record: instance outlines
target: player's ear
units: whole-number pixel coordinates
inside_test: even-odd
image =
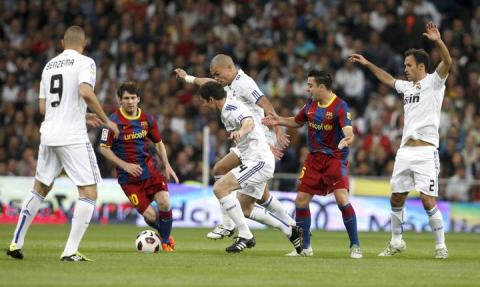
[[[63,38],[61,41],[61,45],[64,50],[65,48],[65,46]]]

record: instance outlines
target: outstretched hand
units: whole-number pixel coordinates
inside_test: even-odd
[[[86,113],[86,124],[89,126],[93,128],[97,128],[101,127],[103,123],[102,122],[101,120],[96,114],[92,113]]]
[[[435,41],[437,41],[442,38],[441,37],[440,33],[437,27],[434,23],[430,21],[426,25],[426,32],[422,34],[425,36],[430,40]]]
[[[367,60],[360,54],[353,54],[347,59],[350,61],[354,63],[358,63],[362,65],[366,65],[368,64],[368,60]]]
[[[274,156],[275,160],[280,160],[283,156],[284,154],[282,150],[277,147],[273,145],[270,145],[270,149]]]
[[[265,117],[261,120],[262,124],[266,126],[275,126],[279,124],[279,116],[270,114],[271,115],[269,115]]]
[[[180,68],[175,69],[174,71],[176,74],[176,78],[181,80],[185,80],[185,78],[187,75],[186,71]]]
[[[279,146],[282,150],[288,147],[288,146],[290,142],[290,138],[289,140],[290,135],[285,133],[280,127],[278,127],[275,129],[275,133],[277,141]]]
[[[108,120],[108,121],[105,125],[107,128],[111,130],[114,134],[114,138],[117,139],[119,134],[119,130],[117,124],[113,122],[110,120]]]

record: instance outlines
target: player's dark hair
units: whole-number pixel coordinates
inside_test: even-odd
[[[130,94],[139,96],[139,89],[134,81],[128,81],[123,83],[122,83],[118,89],[117,90],[117,96],[120,100],[125,92],[125,91],[129,93]]]
[[[222,85],[215,81],[209,81],[204,84],[199,88],[198,92],[199,96],[207,101],[210,97],[216,100],[220,100],[226,97],[226,92],[223,87]]]
[[[404,54],[405,58],[408,56],[412,55],[414,58],[417,65],[422,64],[426,65],[425,66],[425,69],[428,73],[430,66],[430,58],[428,53],[423,49],[412,49],[414,48],[407,50]]]
[[[317,85],[323,84],[329,90],[333,89],[332,88],[332,79],[330,75],[330,74],[325,71],[313,70],[312,70],[308,72],[308,77],[313,77]]]

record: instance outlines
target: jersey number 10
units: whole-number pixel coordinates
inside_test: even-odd
[[[58,96],[58,100],[50,102],[52,107],[56,107],[60,104],[63,92],[63,78],[61,74],[56,74],[51,76],[50,87],[49,93],[52,94],[57,94]]]

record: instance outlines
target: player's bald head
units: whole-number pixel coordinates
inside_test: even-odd
[[[234,66],[234,63],[231,57],[227,55],[223,54],[219,54],[212,58],[210,65],[211,68],[214,67],[224,68],[230,66]]]
[[[75,46],[80,46],[82,47],[82,49],[85,44],[85,33],[83,29],[79,26],[71,26],[64,32],[63,42],[66,47]]]

